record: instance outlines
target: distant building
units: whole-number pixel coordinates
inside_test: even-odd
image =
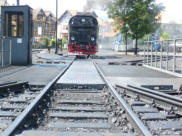
[[[33,12],[33,24],[34,28],[33,33],[33,37],[48,37],[48,39],[54,39],[55,37],[55,24],[56,20],[53,14],[49,11],[45,11],[42,9],[34,9]]]
[[[76,15],[77,13],[77,11],[73,10],[67,10],[60,16],[62,17],[58,18],[58,38],[62,38],[63,37],[68,38],[68,27],[69,21],[71,18],[71,17]]]
[[[66,10],[61,16],[58,20],[58,38],[64,38],[62,37],[68,38],[68,29],[69,21],[71,18],[72,17],[78,14],[83,14],[83,12],[79,12],[74,10]],[[85,13],[91,14],[97,18],[97,16],[95,12],[87,12]]]
[[[99,43],[101,47],[102,45],[102,48],[112,48],[113,46],[113,44],[117,37],[117,34],[120,33],[114,30],[115,29],[114,26],[114,21],[112,19],[106,20],[108,21],[103,21],[99,18],[96,20],[98,20],[99,26]]]
[[[169,35],[171,39],[176,38],[182,38],[182,24],[173,24],[175,23],[171,24],[167,23],[162,23],[161,26],[162,31],[163,31],[169,34]]]
[[[0,0],[0,6],[7,6],[8,4],[7,5],[7,0]],[[1,11],[0,10],[0,12],[1,12]]]
[[[118,32],[115,31],[114,28],[115,30],[114,25],[114,21],[111,19],[110,19],[106,21],[102,21],[102,20],[98,18],[97,21],[98,19],[99,27],[99,33],[100,37],[112,37],[116,36]]]

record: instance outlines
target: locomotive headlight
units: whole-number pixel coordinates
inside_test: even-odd
[[[84,23],[85,22],[85,18],[83,18],[80,20]]]
[[[91,41],[94,41],[96,39],[93,37],[91,37]]]
[[[75,39],[75,37],[72,36],[71,39],[73,42]]]

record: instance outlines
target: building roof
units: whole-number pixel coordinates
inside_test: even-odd
[[[51,11],[44,11],[46,16],[52,15],[53,16]]]
[[[54,21],[55,20],[55,16],[53,15],[51,11],[46,11],[41,8],[37,8],[39,9],[33,9],[33,19],[36,19],[38,14],[41,12],[43,12],[43,13],[46,17],[49,16],[53,17]]]
[[[74,10],[67,10],[57,19],[60,20],[65,16],[63,15],[70,14],[71,16],[75,16],[76,15],[78,11]]]
[[[54,21],[56,21],[56,16],[55,18],[54,13],[53,15],[51,11],[45,11],[45,13],[47,17],[50,16],[51,16]]]
[[[37,9],[33,9],[33,19],[36,19],[38,14],[41,10],[44,10],[40,8]]]

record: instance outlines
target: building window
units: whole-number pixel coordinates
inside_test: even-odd
[[[5,36],[8,37],[22,37],[24,33],[24,17],[22,12],[5,12]]]

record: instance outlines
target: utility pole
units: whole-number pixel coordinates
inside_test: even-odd
[[[17,6],[19,6],[19,0],[17,0]]]
[[[55,25],[56,33],[56,43],[55,54],[57,54],[58,45],[57,34],[57,16],[58,12],[57,14],[58,10],[58,0],[56,0],[56,21]]]

